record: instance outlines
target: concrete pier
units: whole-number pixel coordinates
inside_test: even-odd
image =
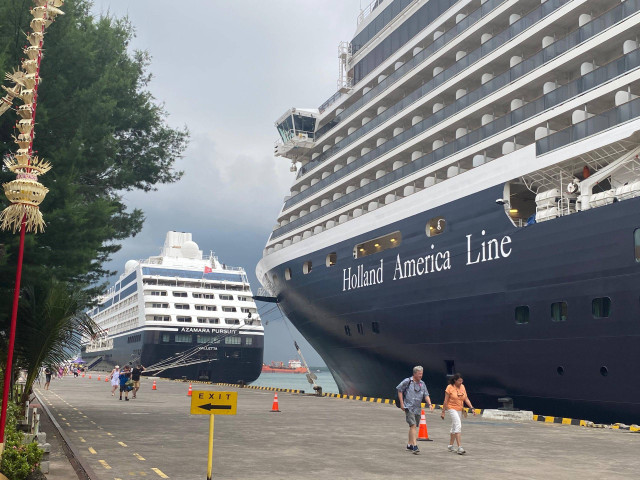
[[[640,433],[539,422],[517,422],[490,420],[470,416],[464,421],[462,438],[467,454],[461,456],[447,451],[450,421],[440,419],[439,411],[426,413],[430,442],[420,442],[421,455],[413,455],[405,450],[408,429],[402,412],[393,405],[279,392],[280,413],[270,413],[275,392],[193,383],[194,390],[239,391],[237,416],[215,416],[213,478],[241,479],[402,479],[411,474],[422,478],[501,479],[525,478],[530,479],[627,479],[637,475],[639,463]],[[206,475],[208,436],[208,416],[189,414],[188,383],[157,379],[157,390],[152,390],[152,379],[144,377],[138,398],[127,402],[111,396],[109,383],[69,376],[52,382],[50,391],[36,390],[39,397],[63,432],[79,462],[86,466],[92,480],[105,480],[145,478],[168,478],[182,480],[204,480]]]

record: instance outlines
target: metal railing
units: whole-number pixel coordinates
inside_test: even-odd
[[[640,66],[640,50],[635,50],[607,64],[568,84],[564,85],[513,111],[435,150],[360,188],[333,201],[328,204],[273,231],[271,238],[277,238],[300,226],[312,221],[359,198],[398,180],[416,171],[454,154],[476,143],[482,141],[576,96],[611,80]],[[553,145],[549,147],[538,146],[539,142],[544,142],[544,138],[537,143],[540,154],[545,152],[563,145],[572,138],[577,138],[579,129],[574,133],[567,133],[569,140],[559,136]],[[333,174],[343,176],[361,167],[359,159]],[[602,119],[597,125],[594,119],[593,126],[584,127],[586,132],[606,125]],[[566,131],[564,130],[545,138],[547,139]],[[640,0],[628,0],[639,4]],[[305,193],[317,184],[302,192]],[[330,180],[331,176],[324,179]],[[365,158],[368,154],[360,158]]]

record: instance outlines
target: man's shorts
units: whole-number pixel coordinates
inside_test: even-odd
[[[417,414],[413,413],[408,409],[406,409],[405,412],[406,418],[406,422],[411,426],[416,426],[420,425],[421,413],[417,413]]]
[[[123,392],[127,392],[129,391],[126,385],[120,385],[120,390],[118,391]]]
[[[134,379],[133,383],[133,387],[136,388],[140,388],[140,381],[135,381]]]

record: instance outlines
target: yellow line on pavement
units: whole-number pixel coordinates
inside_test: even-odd
[[[124,442],[119,442],[117,443],[124,447],[128,447],[127,446]]]
[[[86,440],[82,437],[78,437],[79,439],[82,443],[86,443]]]
[[[170,477],[163,473],[160,469],[156,468],[152,468],[150,469],[156,473],[156,474],[162,478],[169,479],[167,478],[171,478]]]
[[[90,453],[95,454],[97,453],[95,449],[93,447],[89,447],[88,449]]]
[[[141,461],[143,461],[146,459],[143,457],[138,453],[133,453],[133,455]]]
[[[106,469],[111,469],[112,467],[108,465],[108,463],[104,460],[99,460],[99,463],[103,465],[102,466]]]
[[[105,433],[109,436],[112,436],[112,434],[108,432]]]

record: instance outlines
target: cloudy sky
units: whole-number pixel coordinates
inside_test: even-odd
[[[271,154],[277,135],[273,122],[290,107],[317,107],[335,92],[338,73],[337,47],[339,42],[353,38],[360,7],[368,4],[368,0],[189,0],[181,2],[162,0],[94,0],[94,14],[129,18],[137,33],[131,48],[149,51],[152,57],[150,69],[153,79],[150,88],[156,99],[164,104],[169,115],[168,122],[173,127],[187,126],[191,134],[190,146],[176,166],[185,172],[183,180],[150,193],[128,193],[125,197],[128,206],[142,208],[147,220],[140,235],[127,241],[108,267],[121,272],[127,259],[139,259],[160,253],[167,230],[192,232],[194,239],[206,254],[212,249],[225,264],[245,267],[255,293],[259,285],[255,273],[255,267],[293,179],[288,160]],[[268,323],[265,328],[265,361],[296,359],[292,339],[279,314],[264,304],[260,309]],[[291,329],[309,365],[323,365],[322,361],[296,330]]]

